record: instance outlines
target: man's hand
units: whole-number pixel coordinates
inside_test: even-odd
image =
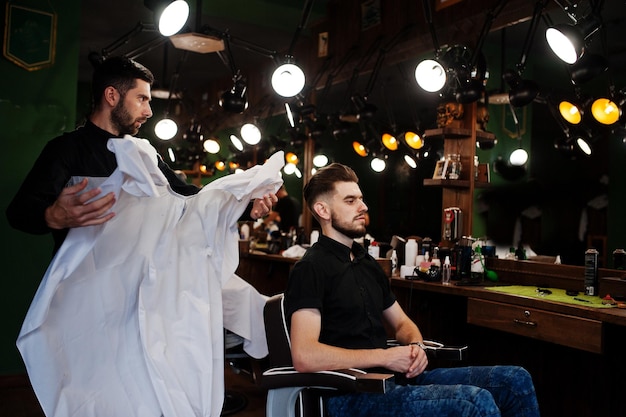
[[[278,200],[277,196],[273,193],[263,195],[263,198],[254,200],[252,209],[251,210],[250,217],[255,220],[261,218],[265,216],[270,212],[271,208]]]
[[[114,217],[115,213],[106,213],[112,207],[115,202],[115,197],[114,193],[110,193],[89,203],[85,203],[100,194],[101,190],[98,188],[93,189],[80,194],[80,192],[86,188],[88,181],[85,177],[80,183],[63,189],[55,202],[45,210],[45,219],[48,226],[53,229],[61,229],[102,224]]]
[[[426,368],[428,364],[428,361],[426,353],[422,348],[417,345],[410,345],[408,346],[399,346],[386,349],[385,352],[388,361],[385,367],[395,372],[404,373],[407,378],[412,378],[422,373]]]

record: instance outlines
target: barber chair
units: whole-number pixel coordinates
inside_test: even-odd
[[[268,391],[266,409],[266,417],[321,417],[325,415],[323,402],[324,394],[330,391],[385,393],[394,388],[395,384],[394,375],[385,373],[370,373],[356,368],[309,373],[302,373],[295,370],[291,360],[290,341],[284,308],[283,294],[277,294],[268,300],[264,309],[264,318],[269,354],[269,368],[264,371],[260,379],[260,385]],[[458,360],[465,359],[467,347],[449,348],[435,342],[425,342],[425,348],[430,357]]]

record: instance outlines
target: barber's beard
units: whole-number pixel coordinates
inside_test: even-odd
[[[358,224],[353,223],[354,219],[352,222],[343,222],[339,220],[333,215],[331,215],[331,224],[334,229],[346,236],[352,239],[356,239],[364,236],[366,232],[366,229],[364,225]]]
[[[138,130],[135,126],[135,121],[131,115],[128,112],[124,105],[123,97],[113,109],[111,113],[111,119],[112,123],[116,126],[119,132],[120,137],[128,134],[133,136],[137,134]]]

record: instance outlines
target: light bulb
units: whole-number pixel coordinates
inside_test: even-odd
[[[579,59],[575,47],[571,41],[563,32],[556,28],[552,27],[546,30],[546,39],[553,52],[563,61],[569,64],[573,64]]]
[[[209,153],[214,154],[218,153],[220,150],[220,146],[218,142],[216,140],[212,139],[207,139],[203,144],[204,149]]]
[[[156,136],[162,140],[169,140],[173,138],[176,134],[178,129],[176,124],[173,120],[168,118],[164,118],[159,121],[155,126],[155,132]]]
[[[272,76],[271,81],[273,87],[276,93],[284,97],[293,97],[300,93],[304,87],[305,83],[305,76],[302,70],[298,66],[288,63],[282,65],[275,70]]]
[[[327,165],[329,160],[327,156],[323,154],[318,154],[320,155],[316,155],[313,159],[313,162],[314,166],[319,168]]]
[[[261,133],[257,126],[251,123],[245,123],[241,128],[241,134],[242,138],[247,144],[251,145],[255,145],[259,143],[261,139]]]
[[[373,171],[377,172],[381,172],[385,169],[386,165],[385,161],[383,159],[376,157],[371,160],[370,165]]]
[[[170,36],[175,34],[181,30],[187,21],[189,14],[189,6],[185,0],[176,0],[167,6],[163,11],[159,19],[159,24],[158,24],[160,33],[164,36]]]
[[[527,162],[528,158],[528,154],[525,150],[520,148],[521,149],[517,149],[510,154],[509,160],[510,164],[514,166],[521,166],[525,164]]]
[[[426,91],[431,92],[436,92],[441,90],[446,83],[447,78],[445,69],[443,67],[440,63],[434,60],[424,60],[417,65],[415,72],[415,77],[418,85]]]

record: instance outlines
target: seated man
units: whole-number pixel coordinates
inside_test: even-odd
[[[388,279],[376,261],[353,241],[365,233],[365,214],[368,209],[364,202],[356,174],[348,167],[335,163],[318,171],[304,188],[304,200],[322,228],[322,235],[317,243],[310,248],[292,270],[285,296],[286,313],[291,335],[293,364],[298,371],[307,372],[347,368],[383,368],[406,377],[410,384],[399,386],[384,395],[367,393],[349,393],[330,397],[327,402],[329,416],[465,416],[539,416],[538,404],[531,377],[524,368],[512,366],[472,367],[426,370],[428,360],[420,344],[424,340],[418,328],[402,310],[390,289]],[[387,348],[386,324],[395,332],[395,338],[403,345]]]

